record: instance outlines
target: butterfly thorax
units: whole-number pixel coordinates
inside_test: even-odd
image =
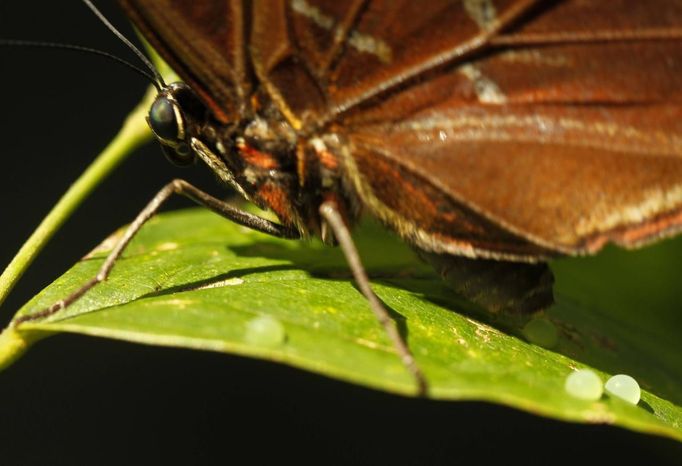
[[[234,137],[233,152],[224,156],[232,159],[231,164],[236,183],[240,185],[250,200],[260,207],[272,210],[284,224],[295,226],[303,236],[319,236],[326,242],[332,242],[331,237],[319,214],[318,208],[323,202],[334,201],[349,223],[354,223],[357,213],[355,198],[343,183],[342,168],[334,151],[330,148],[339,143],[334,134],[315,135],[311,137],[299,136],[285,120],[256,114]]]
[[[221,181],[231,186],[244,197],[261,208],[273,211],[284,225],[295,227],[303,237],[319,236],[326,242],[331,242],[331,237],[318,212],[319,206],[325,201],[334,201],[349,223],[353,224],[358,215],[356,198],[343,180],[343,171],[337,156],[341,143],[334,133],[301,136],[271,105],[259,105],[253,113],[244,115],[239,121],[225,123],[216,119],[206,107],[201,105],[188,86],[181,84],[172,84],[156,100],[168,99],[173,105],[180,138],[173,142],[159,136],[159,131],[154,128],[154,105],[150,114],[150,124],[172,160],[183,156],[172,153],[186,146],[212,170]]]

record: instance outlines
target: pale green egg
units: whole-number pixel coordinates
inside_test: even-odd
[[[581,369],[573,372],[566,378],[565,385],[565,389],[571,396],[585,400],[595,401],[601,398],[604,388],[601,380],[595,372],[589,369]]]
[[[264,315],[256,317],[247,322],[246,327],[245,340],[251,344],[259,346],[273,347],[281,345],[286,340],[286,332],[282,323],[274,317]]]
[[[605,385],[605,389],[608,394],[612,396],[617,397],[635,405],[639,402],[641,395],[641,390],[636,380],[630,376],[622,374],[618,374],[608,379]]]

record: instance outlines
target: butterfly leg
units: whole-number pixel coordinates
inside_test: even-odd
[[[373,312],[391,340],[404,365],[412,375],[417,383],[418,395],[423,396],[427,394],[428,385],[425,376],[417,364],[406,342],[399,332],[395,322],[371,288],[369,280],[349,230],[336,206],[333,202],[324,202],[319,209],[320,213],[332,230],[344,254],[355,279],[362,293],[367,299]]]
[[[297,231],[247,212],[238,209],[200,190],[184,180],[176,179],[162,188],[132,222],[109,254],[95,277],[91,279],[65,298],[42,310],[31,314],[22,316],[13,321],[15,326],[27,321],[39,320],[54,314],[70,305],[99,283],[107,279],[117,260],[122,254],[126,247],[146,222],[156,214],[164,203],[174,194],[182,195],[226,218],[236,223],[273,236],[289,239],[296,239],[300,236]]]

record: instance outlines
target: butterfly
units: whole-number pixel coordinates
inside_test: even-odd
[[[167,185],[135,220],[97,276],[59,304],[25,319],[41,317],[69,304],[106,277],[130,239],[172,193],[184,195],[236,222],[278,237],[296,239],[314,236],[342,248],[359,286],[423,393],[427,383],[405,342],[371,287],[349,233],[363,212],[373,216],[411,245],[465,296],[492,312],[529,314],[552,305],[552,274],[546,262],[554,257],[595,254],[608,243],[634,248],[677,233],[682,229],[682,1],[470,0],[429,2],[360,0],[342,2],[321,0],[241,1],[119,0],[126,13],[148,41],[183,79],[183,83],[157,83],[160,90],[147,119],[167,158],[178,166],[201,162],[248,201],[275,213],[277,223],[240,210],[179,179]]]

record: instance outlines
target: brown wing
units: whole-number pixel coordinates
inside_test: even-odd
[[[378,216],[397,226],[415,222],[428,238],[437,233],[442,247],[422,243],[422,247],[443,252],[468,253],[457,242],[461,237],[446,238],[437,226],[445,225],[450,214],[442,208],[447,204],[441,198],[470,210],[469,220],[480,217],[516,236],[514,244],[498,234],[465,239],[481,254],[497,257],[517,252],[521,256],[534,254],[534,250],[514,251],[520,237],[546,249],[567,253],[592,253],[609,240],[626,246],[635,245],[680,230],[682,215],[682,107],[671,104],[628,107],[573,108],[569,106],[535,106],[487,108],[481,106],[435,109],[395,124],[383,124],[358,128],[350,137],[354,148],[353,162],[359,166],[358,189]],[[417,206],[395,201],[399,189],[417,190],[416,183],[427,184],[437,193]],[[396,183],[384,186],[374,172],[382,170],[381,164],[391,166],[396,173]],[[429,223],[419,220],[425,214]]]
[[[261,82],[274,90],[289,107],[291,111],[302,119],[301,126],[316,126],[331,121],[341,113],[393,87],[399,86],[453,60],[459,60],[481,48],[486,39],[540,2],[536,0],[503,0],[491,1],[469,0],[431,0],[424,2],[409,0],[291,0],[284,2],[254,1],[251,43],[254,67]]]
[[[609,241],[632,247],[682,229],[682,2],[665,0],[635,3],[626,1],[570,1],[552,2],[490,40],[492,45],[484,52],[425,75],[423,80],[378,96],[370,106],[359,105],[342,116],[352,148],[351,163],[357,186],[371,210],[425,249],[462,254],[523,260],[547,255],[546,250],[572,254],[592,253]],[[484,228],[480,237],[462,236],[455,228],[450,239],[443,235],[442,227],[453,218],[446,202],[454,202],[473,224],[482,225],[485,219],[516,238],[509,242],[496,230]],[[413,192],[426,183],[435,194],[420,202],[421,209],[408,202],[399,202],[401,189]],[[394,183],[379,180],[376,173],[390,166],[394,173]]]
[[[362,0],[342,2],[333,0],[239,1],[121,0],[134,22],[188,82],[198,90],[220,118],[228,121],[249,110],[249,95],[257,90],[268,93],[296,129],[308,134],[324,127],[338,132],[349,141],[348,166],[362,169],[353,179],[371,211],[427,249],[530,261],[554,253],[589,253],[610,240],[631,246],[680,229],[682,217],[682,0],[629,1],[435,0],[429,2]],[[377,185],[379,170],[389,167],[395,174]]]
[[[428,2],[360,0],[347,1],[317,0],[199,0],[190,2],[182,0],[119,0],[134,24],[180,75],[197,90],[222,120],[235,119],[248,107],[254,72],[259,81],[294,126],[330,121],[342,110],[357,104],[386,88],[388,82],[396,85],[441,63],[474,50],[489,36],[539,0],[497,0],[496,8],[487,7],[478,0],[455,1],[433,0]],[[483,33],[478,24],[486,26]]]
[[[252,90],[252,74],[247,54],[246,32],[250,26],[247,22],[249,6],[240,0],[205,1],[163,0],[119,0],[129,17],[144,36],[182,78],[193,87],[210,107],[218,118],[226,122],[236,120],[247,111]]]
[[[554,277],[547,263],[534,263],[530,264],[497,260],[475,259],[446,254],[438,254],[417,250],[419,257],[434,267],[441,277],[460,295],[477,304],[492,314],[518,316],[529,315],[549,307],[554,303],[553,291]],[[499,319],[496,323],[504,325]]]

